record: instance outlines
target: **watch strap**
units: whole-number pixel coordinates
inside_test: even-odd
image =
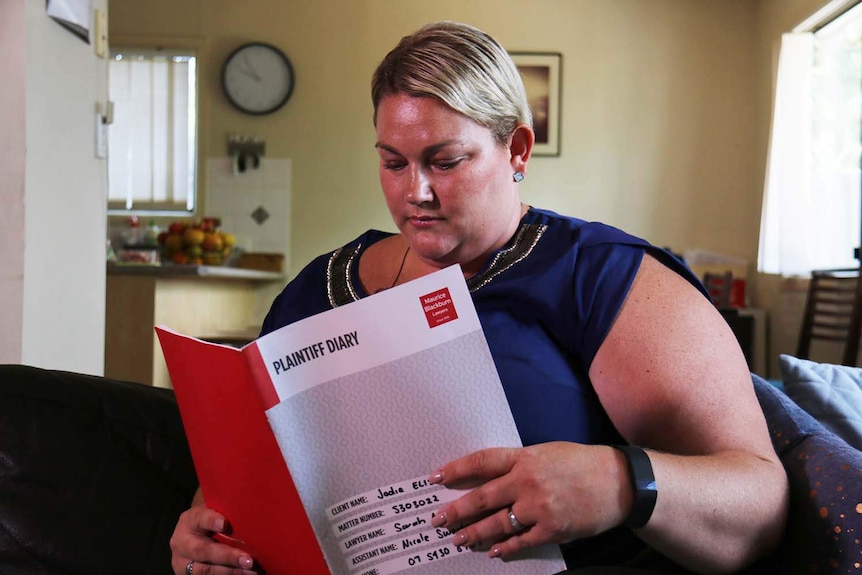
[[[657,487],[650,459],[646,452],[641,447],[622,445],[613,447],[621,451],[625,457],[634,496],[631,510],[624,523],[625,527],[634,528],[643,527],[649,520],[654,510],[657,498]]]

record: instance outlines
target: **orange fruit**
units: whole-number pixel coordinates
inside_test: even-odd
[[[205,237],[205,233],[201,229],[190,227],[185,230],[183,234],[183,240],[184,244],[188,246],[197,245],[201,245]]]
[[[220,234],[213,232],[207,232],[202,243],[202,247],[205,252],[220,252],[223,248],[223,241]]]
[[[177,253],[182,251],[184,244],[182,236],[177,234],[169,234],[165,239],[164,245],[166,250],[169,254]]]

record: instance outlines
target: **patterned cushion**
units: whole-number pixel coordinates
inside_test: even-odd
[[[790,513],[784,538],[777,552],[753,568],[748,573],[816,574],[825,575],[862,572],[862,457],[862,453],[831,432],[781,392],[757,376],[753,376],[756,393],[765,414],[775,449],[786,469],[790,485]]]

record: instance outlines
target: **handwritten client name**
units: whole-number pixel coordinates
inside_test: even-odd
[[[312,360],[320,358],[328,353],[332,353],[353,347],[359,345],[357,330],[341,335],[318,342],[297,350],[293,351],[274,361],[272,365],[276,375],[285,372],[292,368]]]

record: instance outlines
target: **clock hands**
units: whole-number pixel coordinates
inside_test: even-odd
[[[241,68],[241,71],[246,75],[258,82],[261,82],[261,77],[257,73],[253,65],[249,62],[248,57],[247,53],[243,55],[243,61],[247,67]]]

